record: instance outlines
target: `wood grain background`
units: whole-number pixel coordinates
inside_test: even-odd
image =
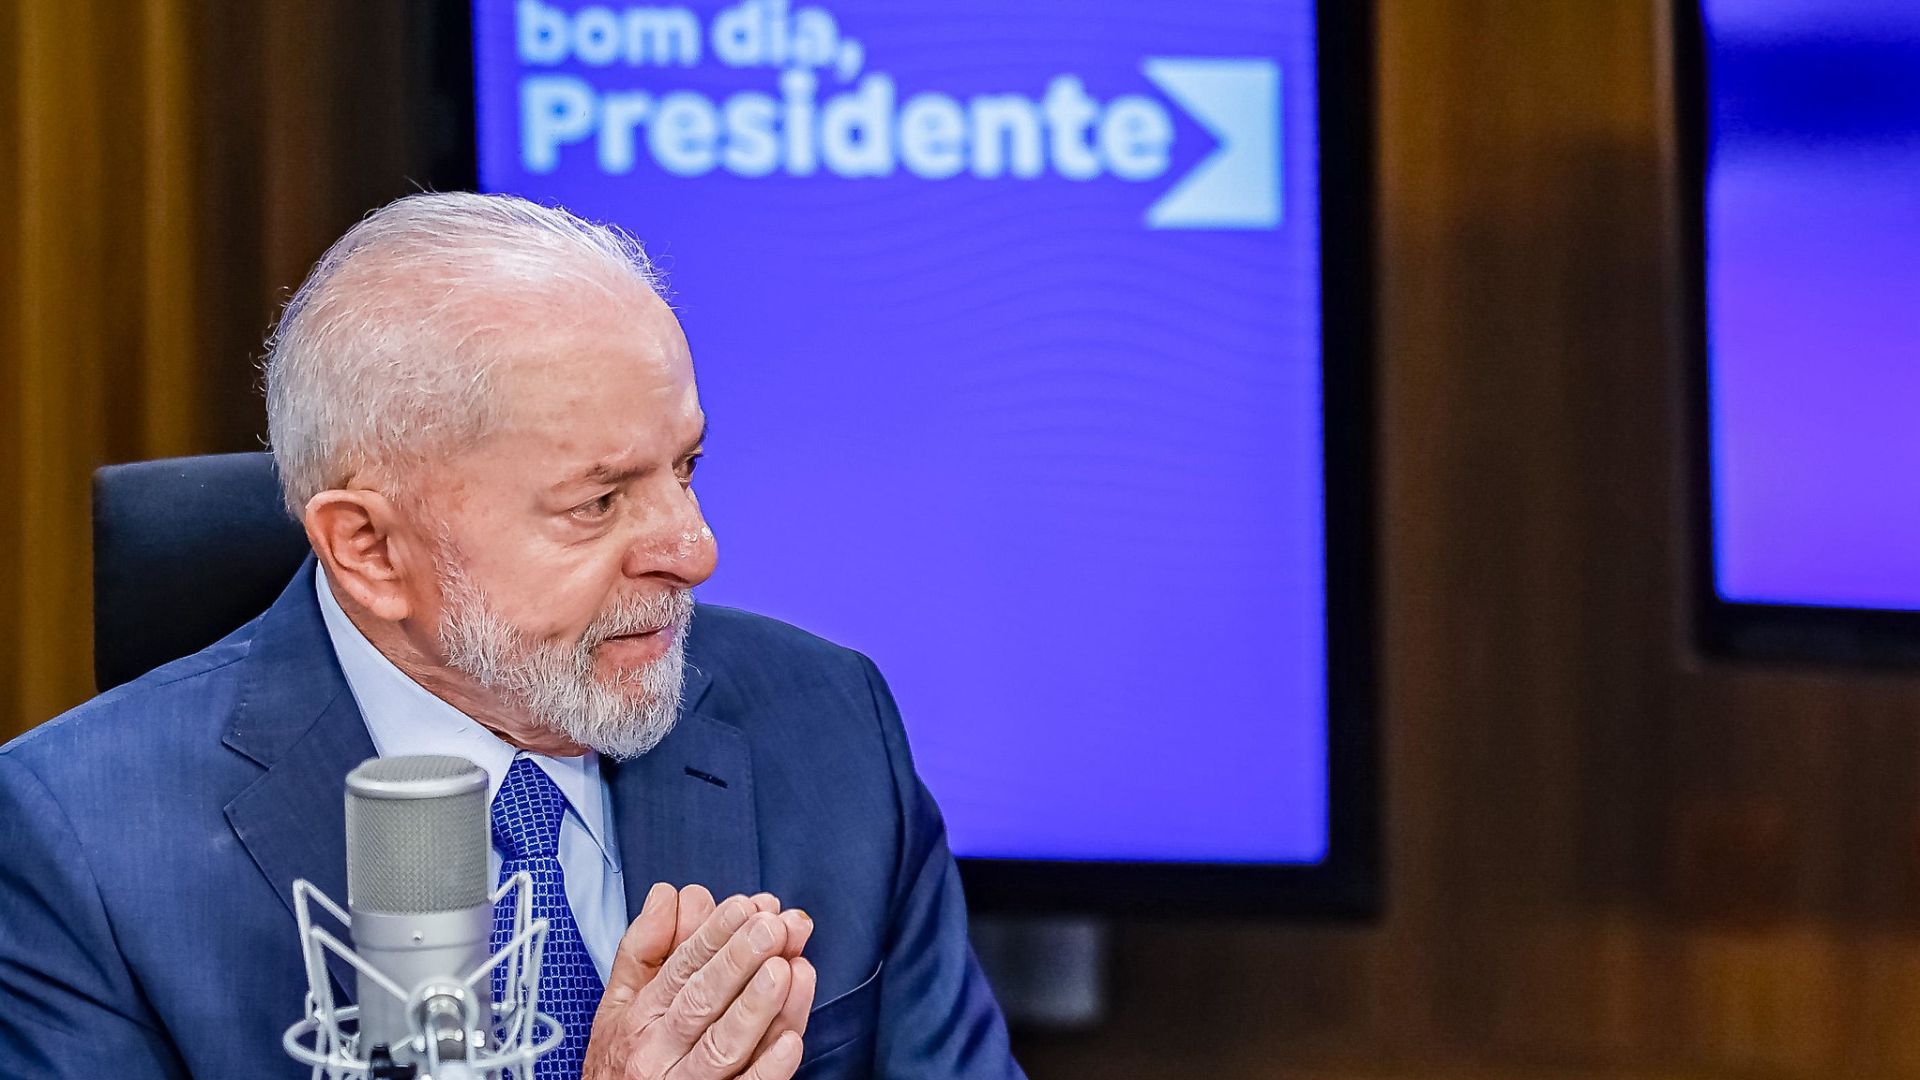
[[[1327,928],[1164,920],[1118,926],[1111,1020],[1083,1035],[1022,1033],[1019,1049],[1035,1077],[1607,1078],[1920,1076],[1920,676],[1706,664],[1685,649],[1683,372],[1672,329],[1676,308],[1661,3],[1656,0],[1381,0],[1378,4],[1384,627],[1390,910],[1377,926]],[[0,358],[0,733],[24,729],[89,694],[85,475],[108,460],[255,447],[263,424],[253,365],[275,308],[326,244],[354,219],[424,178],[438,132],[420,67],[425,41],[417,5],[219,0],[19,0],[0,9]]]

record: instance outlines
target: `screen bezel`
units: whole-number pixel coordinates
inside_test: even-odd
[[[1375,640],[1376,636],[1374,350],[1374,149],[1372,4],[1342,0],[1315,5],[1321,215],[1322,387],[1327,601],[1329,843],[1326,857],[1316,864],[1070,861],[961,858],[960,871],[970,908],[979,913],[1365,918],[1379,914],[1382,892]],[[442,190],[478,190],[471,4],[466,0],[442,0],[430,37],[435,43],[436,133],[447,132],[453,149],[436,155],[435,188]]]
[[[1719,593],[1712,448],[1710,314],[1708,310],[1706,204],[1711,138],[1711,91],[1704,4],[1697,0],[1672,0],[1669,10],[1681,269],[1681,327],[1683,360],[1687,373],[1688,553],[1694,646],[1708,659],[1883,667],[1920,667],[1920,612],[1731,600]]]

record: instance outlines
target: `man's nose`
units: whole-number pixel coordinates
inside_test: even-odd
[[[624,571],[629,577],[662,577],[681,587],[692,587],[707,579],[713,571],[717,556],[717,546],[691,489],[682,487],[676,479],[670,489],[659,493],[639,522],[637,534],[627,550]]]

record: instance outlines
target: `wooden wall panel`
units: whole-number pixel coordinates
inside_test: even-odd
[[[10,555],[25,542],[25,493],[15,482],[22,469],[23,449],[18,438],[0,436],[0,738],[28,725],[32,716],[20,699],[23,628],[20,621],[25,592],[17,556]],[[21,281],[26,269],[17,244],[11,242],[18,227],[21,183],[19,150],[22,132],[18,77],[0,77],[0,146],[13,152],[0,155],[0,221],[7,222],[0,233],[0,283]],[[17,288],[0,287],[0,432],[20,430],[23,420],[25,359],[18,351],[22,341],[20,296]],[[10,58],[0,73],[12,73],[13,59],[19,56],[22,28],[18,7],[0,6],[0,57]]]
[[[104,453],[110,434],[123,429],[130,395],[108,357],[128,344],[130,297],[126,250],[138,266],[139,236],[120,229],[129,216],[101,212],[110,199],[125,198],[126,124],[119,120],[120,99],[108,77],[139,79],[138,37],[101,34],[105,14],[90,4],[36,4],[11,12],[14,153],[9,154],[13,192],[3,244],[12,250],[20,271],[6,283],[10,354],[21,359],[10,374],[14,408],[8,429],[11,505],[17,514],[5,557],[17,584],[6,620],[11,623],[12,681],[6,689],[13,709],[43,714],[84,694],[90,684],[74,678],[73,657],[88,655],[87,566],[70,554],[72,536],[87,530],[86,494],[71,483],[76,469]]]
[[[1087,1034],[1020,1033],[1019,1049],[1035,1077],[1636,1078],[1920,1076],[1920,677],[1828,670],[1758,670],[1698,661],[1684,648],[1683,453],[1662,58],[1663,0],[1378,0],[1385,717],[1390,887],[1387,917],[1364,928],[1208,923],[1178,918],[1118,926],[1111,1021]],[[100,460],[254,446],[262,424],[253,365],[275,310],[323,246],[365,211],[414,186],[431,157],[418,4],[25,0],[0,7],[0,141],[0,254],[1,414],[0,731],[23,728],[86,693],[84,475]]]
[[[25,729],[86,697],[92,691],[87,476],[102,463],[260,447],[264,426],[256,365],[277,308],[326,245],[364,212],[420,185],[431,159],[426,73],[418,63],[430,5],[232,0],[20,0],[0,8],[0,269],[0,489],[6,493],[0,532],[0,737]]]

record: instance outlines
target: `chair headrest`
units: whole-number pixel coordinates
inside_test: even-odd
[[[310,549],[303,528],[285,512],[271,458],[264,452],[167,459],[105,467],[94,472],[93,493],[95,675],[101,693],[215,642],[265,610],[281,592]]]

